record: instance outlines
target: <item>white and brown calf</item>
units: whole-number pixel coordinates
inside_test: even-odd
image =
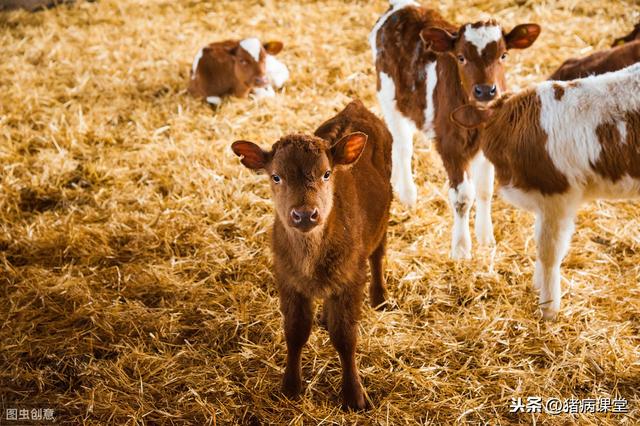
[[[484,103],[493,99],[506,89],[503,64],[509,49],[529,47],[539,35],[540,27],[535,24],[522,24],[506,34],[494,20],[456,26],[444,20],[436,11],[422,7],[412,0],[392,0],[390,8],[376,23],[369,37],[377,72],[377,88],[379,101],[387,125],[393,136],[393,157],[392,184],[401,202],[413,207],[418,196],[412,172],[413,135],[417,130],[435,136],[436,148],[447,172],[450,186],[449,197],[454,219],[451,249],[451,257],[455,259],[471,258],[471,242],[469,228],[469,211],[477,195],[475,231],[479,244],[487,247],[495,243],[491,218],[491,201],[493,190],[493,168],[479,152],[478,131],[459,128],[450,121],[450,115],[457,107],[470,103]]]
[[[545,319],[553,319],[561,307],[560,264],[568,249],[574,226],[574,219],[579,206],[586,201],[601,198],[628,198],[640,196],[640,63],[619,71],[566,82],[548,81],[515,95],[503,97],[488,109],[480,109],[474,106],[464,106],[454,112],[453,119],[461,125],[470,128],[482,126],[481,146],[486,156],[495,166],[502,196],[513,204],[536,213],[535,235],[538,253],[534,276],[534,287],[540,290],[540,305]]]
[[[215,106],[219,106],[224,95],[233,95],[239,97],[245,97],[252,93],[257,97],[274,96],[274,89],[280,89],[289,77],[289,73],[287,67],[273,56],[280,52],[283,46],[281,42],[273,41],[263,44],[256,38],[248,38],[243,40],[229,40],[221,42],[212,43],[202,48],[196,55],[193,62],[190,78],[189,91],[192,95],[205,99],[209,103]]]

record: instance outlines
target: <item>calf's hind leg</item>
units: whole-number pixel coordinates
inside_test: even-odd
[[[363,296],[362,286],[355,286],[338,295],[331,296],[325,299],[324,308],[327,314],[327,325],[331,340],[339,355],[342,367],[343,407],[357,410],[367,408],[355,358],[355,354],[357,339],[357,325],[360,314]]]
[[[412,166],[413,142],[413,138],[416,128],[412,121],[402,115],[397,109],[395,95],[395,85],[392,79],[386,73],[380,73],[380,89],[378,92],[378,97],[386,124],[392,136],[392,172],[391,181],[393,188],[396,192],[400,201],[407,206],[412,207],[416,204],[417,198],[417,189],[413,179]]]
[[[280,289],[280,303],[281,311],[284,317],[284,325],[285,337],[287,345],[287,358],[285,372],[283,377],[282,388],[283,393],[290,398],[294,398],[298,397],[302,389],[301,368],[301,356],[303,347],[309,338],[312,326],[313,314],[313,301],[297,292],[290,290]]]
[[[371,273],[371,282],[369,288],[369,293],[370,303],[373,308],[384,309],[384,304],[386,301],[386,294],[384,278],[384,270],[383,265],[386,246],[386,235],[385,235],[376,249],[369,258],[369,262]]]

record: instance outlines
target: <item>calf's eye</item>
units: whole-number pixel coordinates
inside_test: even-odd
[[[506,60],[507,56],[508,56],[506,52],[502,54],[500,58],[502,61]]]
[[[331,174],[331,172],[332,171],[328,170],[324,173],[323,178],[323,179],[325,182],[328,181]]]
[[[281,183],[281,178],[277,174],[273,174],[271,177],[274,183],[279,184]]]
[[[458,55],[457,57],[458,61],[462,64],[465,64],[466,62],[466,60],[464,56],[462,55]]]

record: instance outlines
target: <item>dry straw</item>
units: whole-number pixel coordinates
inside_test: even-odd
[[[356,96],[379,114],[367,32],[387,6],[385,1],[234,1],[104,0],[94,3],[81,2],[36,13],[20,11],[0,14],[0,386],[2,408],[53,407],[57,419],[73,424],[332,424],[475,423],[508,424],[638,424],[640,420],[640,208],[637,203],[594,202],[580,212],[572,248],[563,266],[563,309],[557,323],[540,323],[530,282],[535,255],[531,216],[496,200],[493,214],[498,244],[491,273],[491,255],[476,250],[472,262],[448,261],[451,214],[446,202],[445,179],[440,160],[424,138],[418,138],[416,161],[419,201],[413,212],[393,202],[386,275],[397,310],[381,313],[365,308],[358,359],[372,411],[345,414],[339,410],[340,366],[325,330],[315,330],[303,357],[306,392],[300,401],[285,401],[278,391],[285,351],[267,247],[273,210],[264,176],[255,176],[240,166],[228,147],[238,137],[268,145],[287,132],[310,131]],[[633,1],[469,1],[441,2],[444,15],[459,22],[490,14],[509,27],[528,20],[542,24],[540,40],[528,51],[514,52],[509,59],[509,83],[521,86],[544,79],[564,58],[603,48],[638,22],[640,7]],[[185,94],[191,59],[201,45],[218,39],[253,35],[285,41],[281,57],[290,67],[292,80],[276,98],[263,101],[228,99],[217,112]],[[549,415],[509,414],[510,399],[520,396],[579,398],[623,397],[629,401],[630,414]]]

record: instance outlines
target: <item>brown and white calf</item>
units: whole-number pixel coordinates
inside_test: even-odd
[[[627,198],[640,196],[640,63],[616,72],[565,82],[548,81],[510,97],[504,96],[488,109],[483,110],[473,106],[465,106],[454,112],[453,119],[468,128],[484,125],[481,138],[481,145],[485,155],[495,165],[501,194],[515,205],[536,213],[535,235],[538,253],[534,276],[534,287],[540,290],[540,304],[545,320],[555,317],[560,307],[560,264],[568,249],[577,210],[584,201],[601,198]]]
[[[209,103],[216,106],[220,105],[222,97],[226,95],[233,95],[239,97],[246,97],[251,92],[258,96],[274,96],[273,88],[279,89],[290,76],[287,67],[273,56],[282,50],[283,44],[278,41],[273,41],[263,44],[256,38],[248,38],[243,40],[230,40],[212,43],[202,48],[195,56],[190,75],[189,92],[193,95],[204,99]]]
[[[417,198],[417,190],[413,180],[412,167],[413,137],[415,130],[435,135],[436,148],[442,160],[449,179],[449,199],[454,216],[451,257],[455,259],[471,258],[471,242],[469,230],[469,212],[477,194],[478,200],[475,227],[477,240],[481,246],[493,245],[495,241],[491,219],[491,201],[493,190],[493,168],[479,152],[478,131],[462,129],[450,122],[450,115],[457,107],[470,103],[483,103],[493,99],[506,89],[503,65],[509,49],[529,47],[539,35],[540,27],[535,24],[520,24],[507,34],[494,20],[456,26],[448,22],[436,11],[423,7],[411,0],[392,0],[390,8],[376,23],[369,37],[377,72],[377,85],[378,97],[386,123],[393,137],[393,153],[392,184],[402,202],[413,207]]]
[[[392,194],[390,182],[391,168],[391,136],[383,122],[365,108],[360,101],[354,101],[336,116],[320,126],[313,136],[296,134],[283,137],[266,152],[252,142],[238,141],[232,145],[233,152],[242,158],[242,163],[250,169],[266,171],[270,179],[276,214],[273,229],[272,247],[274,260],[274,273],[279,294],[288,352],[282,390],[288,397],[297,397],[301,391],[301,352],[310,335],[314,314],[314,299],[324,299],[323,315],[331,340],[339,355],[343,371],[343,399],[345,408],[365,409],[365,400],[355,360],[357,325],[361,310],[368,263],[371,269],[370,304],[379,308],[385,301],[383,266],[389,210]]]
[[[565,61],[549,78],[551,80],[570,80],[619,70],[640,61],[640,40],[636,40],[618,45],[603,51],[599,51],[581,58],[572,58]]]

